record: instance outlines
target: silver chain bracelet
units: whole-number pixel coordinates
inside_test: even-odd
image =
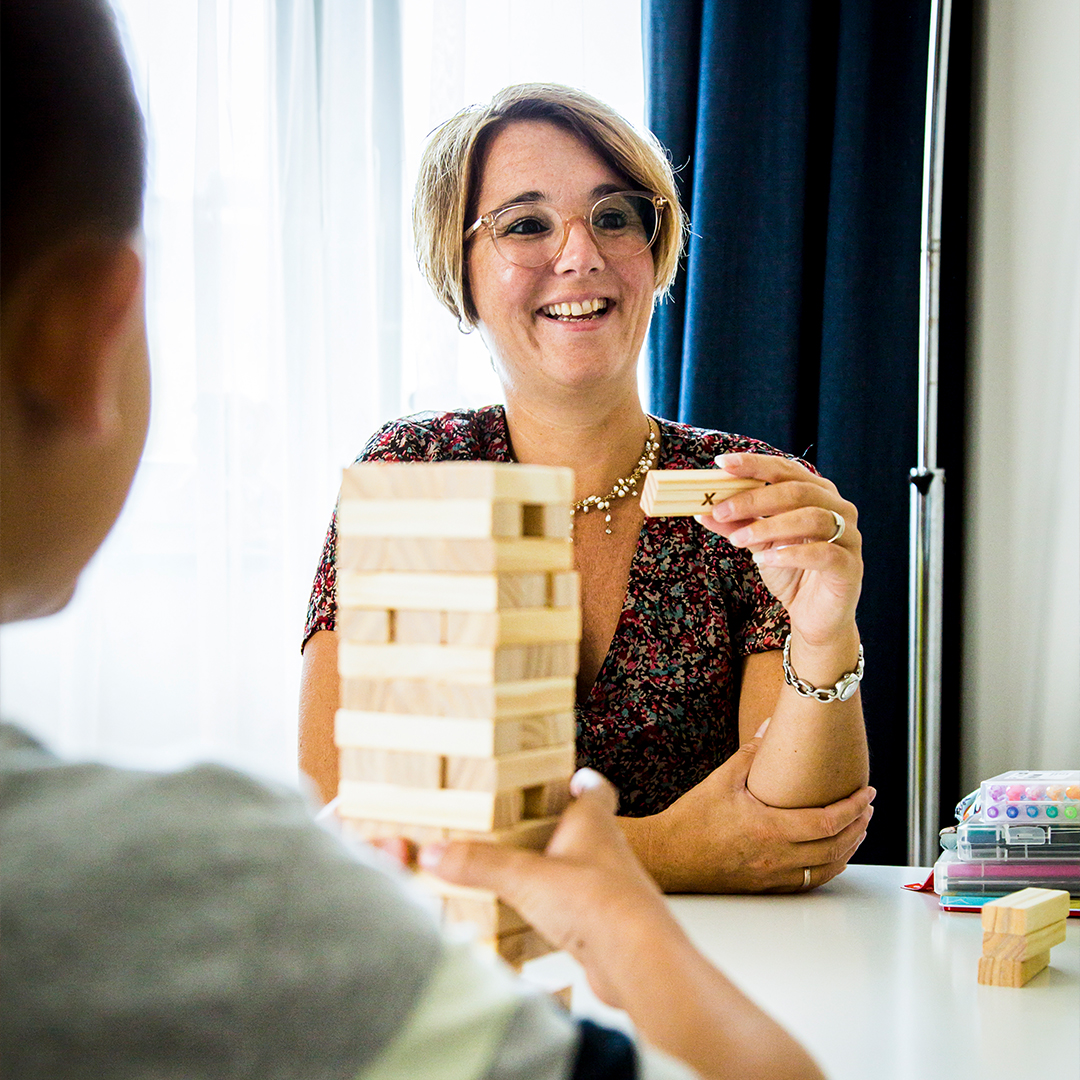
[[[864,650],[860,643],[857,664],[854,671],[844,674],[832,688],[816,688],[798,676],[792,667],[790,660],[790,645],[791,639],[789,635],[784,644],[782,656],[785,681],[801,696],[826,704],[836,701],[846,701],[855,693],[864,675]]]

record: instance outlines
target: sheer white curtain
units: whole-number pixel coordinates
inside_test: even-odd
[[[498,0],[115,0],[150,130],[150,175],[147,198],[148,312],[154,383],[153,419],[144,461],[119,524],[89,568],[73,603],[56,617],[0,631],[0,709],[68,754],[157,766],[203,757],[227,760],[280,779],[293,778],[300,637],[307,595],[341,473],[378,423],[402,412],[497,401],[499,390],[477,337],[463,335],[430,295],[413,264],[407,212],[416,163],[427,132],[453,112],[510,82],[538,79],[582,85],[640,123],[643,93],[637,0],[555,0],[538,16],[534,5]]]

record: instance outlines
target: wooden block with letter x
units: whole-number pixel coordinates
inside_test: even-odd
[[[765,486],[762,480],[734,477],[719,469],[687,470],[654,470],[646,475],[641,498],[641,507],[646,516],[654,517],[669,516],[692,516],[701,514],[739,492]]]

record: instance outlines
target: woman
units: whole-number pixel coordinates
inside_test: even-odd
[[[637,393],[637,364],[655,300],[671,286],[686,228],[668,160],[659,146],[589,95],[562,87],[533,84],[504,89],[487,107],[465,109],[435,132],[422,161],[413,211],[418,262],[439,298],[462,323],[481,332],[504,390],[507,405],[390,422],[371,438],[362,460],[487,459],[569,466],[575,471],[574,548],[581,584],[583,623],[577,701],[579,759],[611,778],[620,791],[623,830],[648,869],[670,892],[813,888],[840,872],[862,839],[871,814],[866,741],[857,684],[863,661],[854,617],[863,573],[855,508],[809,468],[754,440],[696,429],[645,415]],[[301,709],[301,764],[330,798],[337,782],[332,726],[337,694],[333,591],[333,522],[308,613]],[[703,519],[645,519],[634,495],[647,468],[704,468],[715,461],[730,473],[767,481],[767,486],[733,496]]]

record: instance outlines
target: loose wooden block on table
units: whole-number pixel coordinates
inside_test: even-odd
[[[703,513],[739,492],[765,486],[761,480],[734,477],[719,469],[689,470],[654,470],[646,475],[641,498],[641,507],[646,516],[693,516]]]
[[[1028,934],[1004,934],[993,932],[983,932],[983,955],[1018,960],[1024,960],[1047,951],[1066,939],[1066,920],[1063,919]]]
[[[978,973],[978,983],[982,985],[1021,987],[1049,965],[1049,950],[1023,960],[1017,960],[993,956],[983,956],[979,958]]]
[[[1067,891],[1030,887],[983,904],[981,915],[984,932],[1025,935],[1067,918],[1071,896]]]

